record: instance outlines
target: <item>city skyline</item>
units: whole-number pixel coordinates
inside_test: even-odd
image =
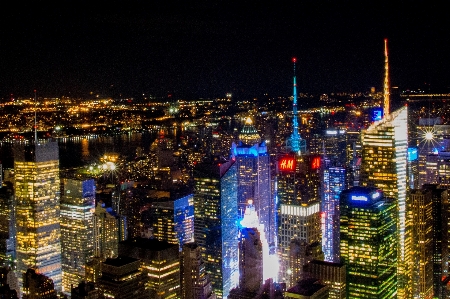
[[[3,29],[0,35],[3,46],[0,52],[2,72],[0,76],[0,98],[32,95],[34,89],[46,96],[101,94],[131,96],[143,94],[161,96],[172,94],[175,98],[216,97],[231,93],[238,98],[256,97],[267,93],[271,96],[289,96],[292,88],[284,79],[292,74],[291,57],[297,57],[297,72],[299,92],[369,91],[372,86],[381,91],[383,74],[382,51],[384,38],[389,38],[391,85],[404,89],[447,90],[450,70],[445,67],[449,57],[445,50],[448,43],[445,33],[449,27],[443,16],[445,9],[437,4],[409,4],[396,10],[393,6],[382,3],[338,3],[325,1],[320,3],[271,4],[265,5],[250,1],[239,4],[201,1],[185,3],[172,2],[152,4],[133,1],[127,4],[111,3],[104,6],[49,6],[41,3],[9,10],[1,19]]]

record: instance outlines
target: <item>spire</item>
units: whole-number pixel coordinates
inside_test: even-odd
[[[298,121],[297,98],[297,94],[296,73],[296,58],[292,58],[294,70],[293,83],[293,122],[292,127],[293,125],[293,131],[288,141],[288,146],[290,146],[291,150],[296,153],[299,154],[303,153],[306,151],[306,147],[305,140],[302,140],[302,139],[298,131],[299,126],[298,125]]]
[[[388,56],[387,39],[384,39],[384,46],[385,64],[385,68],[384,89],[384,96],[383,111],[384,117],[388,116],[390,112],[390,88],[389,75]]]
[[[35,109],[34,124],[34,140],[36,146],[38,144],[37,131],[37,103],[36,90],[34,90],[34,100],[35,104],[34,111]]]

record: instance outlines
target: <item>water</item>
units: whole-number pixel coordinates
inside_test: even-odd
[[[107,136],[85,136],[66,138],[58,138],[60,163],[60,168],[67,168],[78,167],[99,161],[97,160],[106,153],[116,152],[128,160],[133,159],[136,155],[136,148],[141,147],[144,153],[148,153],[150,145],[158,137],[158,132],[154,131],[140,133],[136,132]],[[0,143],[0,160],[4,168],[13,168],[13,152],[11,143]]]

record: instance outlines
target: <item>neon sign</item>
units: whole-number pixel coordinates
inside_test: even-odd
[[[313,157],[311,163],[311,169],[314,170],[319,169],[320,167],[320,156],[315,156],[317,157]]]
[[[368,198],[366,196],[362,195],[352,195],[351,198],[352,201],[368,201]]]
[[[285,171],[294,171],[296,166],[296,161],[294,157],[283,157],[281,158],[280,158],[278,166],[279,166],[279,170],[284,172]]]

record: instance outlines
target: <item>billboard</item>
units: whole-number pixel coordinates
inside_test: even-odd
[[[291,172],[295,171],[296,165],[296,160],[294,156],[283,156],[285,157],[281,157],[278,162],[278,168],[280,172]]]
[[[311,159],[311,168],[312,170],[316,170],[320,168],[321,159],[320,156],[313,156]]]
[[[371,110],[371,120],[372,122],[381,120],[383,117],[383,108],[381,107],[376,107]]]
[[[407,154],[408,160],[409,161],[414,161],[418,159],[418,149],[414,147],[410,147],[412,148],[408,148]]]

